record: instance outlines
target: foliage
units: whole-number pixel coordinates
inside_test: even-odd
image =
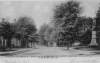
[[[7,48],[11,48],[11,42],[12,38],[16,38],[16,39],[21,41],[22,45],[22,47],[26,47],[29,41],[28,38],[29,40],[30,35],[31,35],[35,34],[37,30],[34,24],[34,22],[31,18],[27,17],[21,17],[16,21],[17,22],[11,23],[7,20],[5,19],[7,18],[3,18],[1,23],[0,24],[0,37],[4,37],[3,38],[2,40],[6,40],[7,42]],[[32,41],[35,42],[35,41],[36,40]]]
[[[27,45],[28,39],[30,36],[31,35],[35,33],[36,33],[37,30],[34,24],[34,22],[31,18],[27,17],[21,17],[17,20],[16,25],[16,35],[17,37],[15,38],[21,39],[22,43],[22,47],[26,47]],[[21,38],[18,37],[19,35],[20,37]],[[18,35],[17,36],[17,34],[18,34]]]
[[[100,29],[100,6],[97,11],[95,21],[96,19],[96,41],[98,44],[99,46],[100,44],[100,31],[99,33]]]
[[[87,45],[91,43],[92,35],[93,23],[93,19],[89,17],[79,17],[78,20],[77,27],[78,31],[77,32],[77,36],[80,42],[83,44]]]
[[[61,42],[69,42],[67,43],[71,42],[69,43],[75,42],[73,41],[74,39],[75,34],[77,30],[76,28],[75,28],[78,21],[77,18],[78,18],[80,14],[81,8],[79,5],[79,2],[75,1],[71,0],[73,1],[69,1],[65,3],[60,4],[62,5],[57,6],[55,10],[54,11],[54,20],[53,20],[55,24],[56,28],[57,26],[57,31],[59,31],[59,32],[58,36],[59,34],[58,41]]]
[[[0,24],[0,36],[2,36],[6,41],[7,39],[7,47],[10,48],[11,46],[11,40],[13,36],[15,33],[15,28],[13,27],[15,27],[13,23],[9,23],[8,21],[5,21],[5,19],[2,19],[2,22]]]
[[[48,32],[47,34],[48,27],[49,29],[49,25],[45,24],[43,24],[40,29],[39,32],[41,44],[45,45],[49,45],[46,43],[48,43],[47,36]]]

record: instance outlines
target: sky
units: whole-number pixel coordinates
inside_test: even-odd
[[[49,23],[52,19],[53,13],[53,11],[56,5],[58,5],[63,2],[67,1],[69,0],[34,0],[32,1],[0,1],[0,18],[4,17],[7,18],[14,19],[12,18],[17,18],[21,16],[28,16],[33,18],[37,28],[41,28],[39,27],[45,23]],[[77,0],[82,4],[80,4],[83,8],[82,15],[84,16],[85,15],[86,16],[95,17],[95,14],[97,10],[100,5],[99,4],[100,0]]]

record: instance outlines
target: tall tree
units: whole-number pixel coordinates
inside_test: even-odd
[[[33,19],[32,19],[28,17],[21,17],[17,20],[16,25],[16,34],[18,34],[17,37],[17,39],[19,35],[20,36],[22,44],[22,47],[26,47],[27,45],[28,40],[27,42],[29,36],[35,33],[36,33],[37,30],[35,25]]]
[[[75,36],[75,32],[78,30],[75,28],[78,20],[79,15],[80,17],[81,7],[79,6],[79,2],[71,0],[72,1],[65,2],[67,3],[63,3],[60,5],[58,5],[54,11],[54,20],[53,20],[55,24],[58,29],[57,29],[59,32],[59,38],[58,36],[59,40],[58,38],[60,44],[60,42],[63,42],[68,43],[66,44],[68,47],[69,49],[70,43],[71,45],[74,41]]]
[[[7,41],[7,48],[10,48],[11,46],[11,40],[13,36],[15,33],[15,29],[16,29],[13,23],[9,23],[9,21],[5,21],[5,18],[1,20],[3,21],[0,23],[0,34],[3,38],[4,39]]]
[[[77,32],[77,36],[82,45],[89,45],[91,43],[92,35],[93,23],[93,19],[91,17],[87,17],[83,16],[84,17],[79,17],[77,25],[78,31]]]
[[[96,19],[96,41],[98,44],[99,45],[100,45],[100,6],[97,11],[95,21]],[[100,46],[99,46],[99,47],[100,47]]]
[[[48,43],[48,46],[51,46],[52,41],[53,37],[52,39],[52,33],[54,30],[54,28],[49,25],[48,24],[48,28],[45,32],[45,39]]]
[[[49,27],[49,25],[45,24],[43,24],[40,28],[39,32],[41,44],[46,45],[47,45],[47,41],[45,37],[46,37],[46,33]]]

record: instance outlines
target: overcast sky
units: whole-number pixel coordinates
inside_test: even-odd
[[[36,1],[0,1],[0,19],[2,17],[6,17],[13,18],[21,16],[31,16],[34,20],[38,28],[42,25],[42,24],[47,23],[51,20],[53,14],[53,10],[55,6],[56,5],[62,3],[60,2],[65,2],[65,0],[44,0],[46,1],[42,0],[38,1],[40,0]],[[83,7],[83,14],[81,15],[84,15],[94,17],[95,15],[95,13],[99,5],[100,0],[77,0],[81,2],[81,6]]]

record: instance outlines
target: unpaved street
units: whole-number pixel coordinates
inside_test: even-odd
[[[27,57],[25,56],[32,57],[41,56],[54,57],[66,57],[66,56],[70,57],[71,55],[71,57],[78,56],[100,56],[99,52],[100,54],[99,50],[91,50],[85,49],[79,50],[71,48],[70,50],[65,49],[67,48],[61,47],[40,47],[35,49],[33,48],[24,52],[22,51],[12,55],[10,53],[9,57],[10,55],[16,57],[16,56],[19,57]]]

